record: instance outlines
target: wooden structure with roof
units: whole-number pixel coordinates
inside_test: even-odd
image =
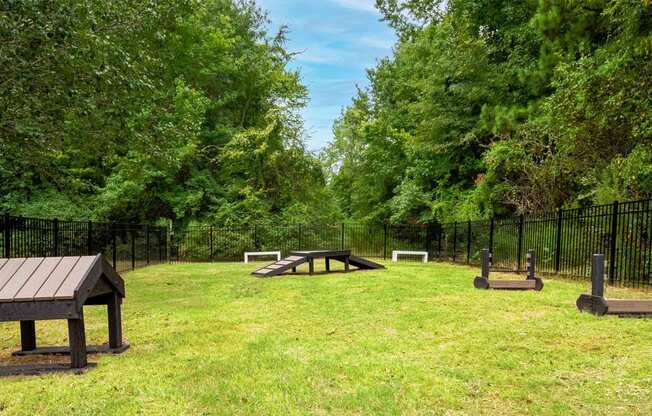
[[[20,321],[21,345],[22,349],[15,355],[44,354],[60,354],[71,353],[71,368],[83,368],[87,366],[87,353],[83,309],[84,305],[108,305],[109,346],[104,351],[117,353],[129,348],[122,340],[121,306],[125,293],[124,282],[102,255],[91,256],[0,259],[0,322]],[[37,348],[36,339],[35,321],[64,319],[68,321],[69,349],[64,347]],[[96,349],[92,352],[104,352]]]

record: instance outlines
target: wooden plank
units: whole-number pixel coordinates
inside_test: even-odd
[[[50,257],[45,259],[39,266],[26,283],[16,294],[13,299],[13,301],[31,301],[41,287],[53,272],[63,259],[61,258]]]
[[[16,302],[0,303],[0,322],[32,320],[68,319],[78,317],[79,312],[74,302],[70,301],[58,301],[54,302],[34,301],[29,302]]]
[[[607,314],[652,314],[652,300],[606,300],[608,308]]]
[[[83,282],[88,276],[92,268],[99,259],[95,256],[85,256],[80,258],[80,259],[62,283],[54,297],[56,299],[74,299],[76,293],[76,289],[80,287]]]
[[[5,284],[4,286],[0,288],[0,302],[12,302],[15,295],[25,284],[37,268],[43,262],[44,258],[28,258]]]
[[[81,257],[64,257],[52,273],[33,297],[34,300],[53,300],[56,293],[59,288],[80,258]]]
[[[536,280],[489,280],[489,287],[493,289],[534,289],[536,285]]]
[[[6,263],[7,263],[9,259],[0,259],[0,273],[2,273],[2,269]]]
[[[9,259],[5,266],[4,266],[0,275],[0,288],[4,287],[4,286],[13,276],[19,269],[26,260],[25,258],[12,258],[14,259]]]

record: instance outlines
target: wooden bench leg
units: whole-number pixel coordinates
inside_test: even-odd
[[[116,349],[122,347],[122,333],[121,310],[121,298],[115,293],[113,292],[107,306],[108,314],[109,336],[109,348]]]
[[[22,351],[31,351],[36,349],[36,342],[35,321],[32,320],[28,321],[20,321],[21,345]]]
[[[87,354],[83,311],[79,319],[69,319],[68,323],[69,341],[70,345],[71,363],[71,368],[85,368],[87,365]]]
[[[313,275],[314,273],[314,259],[310,259],[309,262],[309,275]]]
[[[297,272],[297,268],[295,267],[293,267],[292,270],[293,273],[296,273]]]
[[[350,270],[349,260],[349,256],[344,256],[345,270],[345,272],[349,272]]]
[[[326,258],[325,261],[325,267],[327,272],[331,271],[330,270],[330,258]]]

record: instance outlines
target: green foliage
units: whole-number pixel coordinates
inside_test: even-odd
[[[400,36],[393,57],[382,61],[370,72],[371,88],[361,93],[336,124],[334,141],[326,152],[326,164],[330,169],[329,182],[344,212],[360,218],[375,207],[374,219],[406,222],[447,221],[518,212],[537,211],[621,199],[652,197],[647,178],[651,139],[652,9],[649,2],[626,0],[567,1],[555,0],[522,2],[450,0],[445,8],[440,2],[421,0],[402,2],[379,0],[378,4]],[[368,199],[369,205],[360,205],[343,193],[342,182],[352,184],[356,193],[369,192],[358,187],[380,179],[387,185],[385,192]],[[361,100],[368,103],[363,120],[350,116]],[[381,142],[366,126],[378,126],[384,134]],[[368,169],[373,163],[385,169]]]
[[[229,224],[251,222],[266,218],[283,217],[288,210],[325,215],[320,196],[324,193],[324,176],[316,158],[305,151],[301,140],[302,126],[296,111],[305,103],[306,93],[297,73],[285,68],[293,56],[284,49],[285,28],[272,37],[265,32],[266,16],[250,1],[212,0],[205,2],[174,0],[140,2],[91,0],[82,2],[3,2],[0,8],[0,122],[0,209],[22,214],[142,221],[170,218],[184,225],[193,220],[209,220]]]

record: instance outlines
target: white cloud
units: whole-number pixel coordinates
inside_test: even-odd
[[[374,36],[366,35],[358,38],[356,43],[366,46],[378,49],[390,50],[394,44],[394,40],[393,38]]]
[[[375,0],[330,0],[346,8],[358,10],[372,12],[377,12],[377,9],[375,7]]]

